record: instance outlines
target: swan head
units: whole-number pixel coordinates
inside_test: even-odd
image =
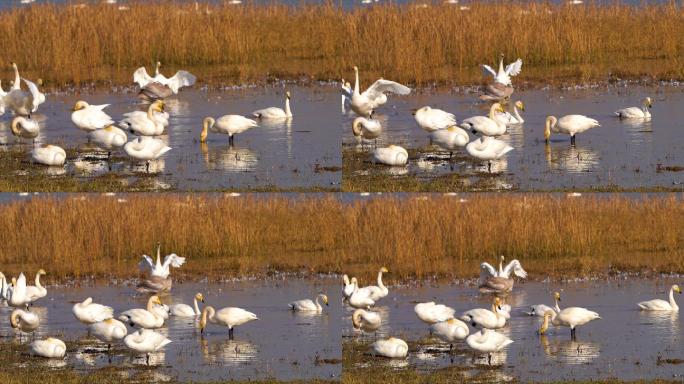
[[[342,278],[343,280],[343,285],[345,286],[350,284],[349,278],[347,274],[344,274]],[[1,275],[0,277],[1,279]]]
[[[385,273],[389,273],[389,272],[388,268],[387,268],[383,266],[380,270],[380,272]]]
[[[327,295],[323,294],[320,295],[320,296],[324,304],[327,306],[329,305],[329,301]]]
[[[47,274],[45,270],[41,268],[41,269],[38,270],[37,275],[45,275]]]
[[[366,312],[362,309],[356,309],[352,315],[352,323],[354,328],[359,329],[361,326],[361,315]]]
[[[350,281],[351,284],[357,285],[358,283],[358,281],[356,277],[352,277]],[[14,282],[14,277],[13,280]]]
[[[195,299],[200,302],[204,303],[205,301],[202,293],[198,293],[195,295]]]
[[[362,117],[358,117],[353,120],[352,125],[352,131],[355,137],[361,136],[362,134],[361,124],[365,119]]]
[[[345,82],[344,85],[345,83],[345,87],[350,88],[351,88],[351,86],[350,82]]]
[[[642,102],[644,106],[646,106],[648,108],[652,108],[652,101],[650,97],[645,97]]]
[[[17,69],[17,64],[15,62],[11,62],[10,65],[14,68],[12,69]]]
[[[215,119],[212,117],[206,117],[203,121],[203,128],[200,135],[200,141],[201,143],[205,143],[208,135],[208,130],[213,127],[215,123]]]
[[[23,121],[23,117],[19,116],[16,116],[12,121],[10,126],[11,130],[14,135],[19,135],[20,133],[21,122]]]
[[[432,108],[428,106],[424,106],[424,107],[416,109],[414,109],[411,111],[413,116],[417,115],[419,113],[425,113],[430,111],[431,109]]]
[[[36,83],[38,86],[42,86],[43,84],[43,80],[42,78],[38,78],[36,81]]]
[[[354,66],[353,69],[355,72],[358,72],[359,70],[358,66]]]
[[[19,320],[20,310],[14,310],[11,314],[10,320],[10,324],[12,328],[18,328],[19,326]]]
[[[164,102],[161,100],[156,100],[150,105],[149,110],[153,111],[151,112],[156,112],[163,113],[164,111]]]
[[[550,140],[551,133],[551,129],[556,125],[557,121],[556,117],[552,116],[547,116],[546,120],[545,121],[545,125],[544,136],[546,144],[549,144]]]
[[[287,100],[291,99],[291,93],[288,91],[286,91],[285,95]]]
[[[539,335],[545,335],[548,329],[549,324],[549,320],[553,318],[555,316],[555,312],[551,310],[549,310],[544,313],[543,320],[542,324],[538,331]]]
[[[522,111],[525,111],[525,106],[523,102],[519,100],[515,102],[515,106]]]
[[[163,304],[160,299],[159,296],[153,295],[155,296],[150,297],[149,302],[150,304],[159,305],[163,305]]]
[[[679,286],[675,284],[675,285],[672,286],[672,290],[677,293],[682,294],[682,290]]]
[[[87,108],[89,105],[90,104],[85,101],[83,101],[81,100],[76,102],[72,110],[73,111],[78,111]]]
[[[561,300],[561,296],[559,292],[554,292],[554,298],[555,300],[560,302]]]

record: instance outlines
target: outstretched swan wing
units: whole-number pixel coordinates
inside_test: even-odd
[[[153,78],[149,76],[145,68],[146,67],[140,67],[134,72],[133,77],[133,81],[139,85],[142,89],[144,87],[153,80]]]
[[[185,263],[185,259],[184,257],[180,257],[175,254],[170,254],[166,256],[164,260],[163,267],[165,270],[168,269],[169,265],[173,267],[177,268],[184,264]]]
[[[148,256],[143,254],[142,259],[139,263],[139,268],[142,272],[149,268],[150,271],[154,270],[155,266],[154,262],[151,257]]]
[[[408,95],[411,90],[407,87],[394,81],[379,79],[368,88],[364,93],[368,98],[372,100],[377,98],[386,92],[391,92],[397,94],[404,95]]]
[[[480,280],[483,281],[491,277],[497,277],[497,273],[495,268],[488,263],[487,262],[483,262],[480,266],[481,271],[480,272]]]
[[[509,277],[511,272],[512,272],[517,276],[522,278],[526,278],[527,277],[527,273],[522,267],[520,262],[516,259],[514,260],[513,260],[504,268],[503,273],[504,277]]]
[[[490,65],[482,64],[481,67],[483,71],[484,76],[489,76],[496,77],[497,74],[492,67],[488,66]]]
[[[514,76],[518,75],[521,71],[522,65],[522,61],[523,60],[519,59],[514,62],[506,66],[505,71],[509,76]]]
[[[190,73],[184,70],[180,70],[172,77],[167,80],[166,85],[171,89],[174,94],[178,92],[178,90],[182,87],[190,86],[194,85],[196,81],[196,77]]]

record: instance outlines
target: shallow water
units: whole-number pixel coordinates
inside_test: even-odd
[[[552,90],[517,91],[513,100],[523,100],[527,109],[521,114],[526,121],[522,126],[512,127],[501,138],[515,148],[501,159],[492,163],[495,189],[541,190],[602,188],[609,189],[653,189],[657,188],[680,189],[684,184],[684,172],[665,171],[664,167],[684,167],[684,133],[679,122],[684,95],[681,87],[668,86],[664,87],[603,88],[570,91]],[[377,118],[383,122],[384,132],[378,140],[378,147],[393,143],[409,148],[422,148],[423,156],[404,167],[388,167],[373,171],[393,175],[408,175],[425,178],[456,172],[473,181],[487,173],[486,165],[464,160],[465,150],[456,151],[462,156],[449,163],[449,153],[429,144],[429,137],[415,122],[409,110],[427,105],[454,113],[458,121],[477,115],[487,115],[488,106],[477,101],[477,94],[432,93],[400,98],[390,98],[390,106],[379,109]],[[583,114],[598,120],[602,126],[577,135],[576,147],[571,146],[568,135],[552,135],[550,146],[545,145],[543,134],[546,115],[564,116],[568,114]],[[654,102],[651,122],[635,122],[621,121],[611,114],[619,108],[639,105],[644,96],[651,96]],[[362,149],[351,133],[352,115],[343,118],[344,147],[371,153],[372,149],[368,144]]]
[[[293,314],[287,307],[287,303],[294,300],[314,297],[318,292],[336,292],[340,289],[337,280],[304,280],[284,278],[279,280],[251,281],[221,284],[191,283],[175,284],[170,296],[161,296],[164,304],[179,303],[191,304],[195,292],[202,292],[208,305],[216,307],[237,306],[255,313],[260,319],[235,328],[235,340],[229,340],[227,328],[211,324],[206,328],[204,337],[200,335],[196,319],[178,318],[171,317],[160,331],[173,341],[163,351],[151,355],[150,364],[156,368],[148,372],[143,357],[133,357],[122,343],[116,344],[110,364],[105,345],[87,337],[87,328],[75,320],[71,311],[72,303],[92,296],[96,302],[112,306],[117,314],[125,309],[146,307],[147,296],[134,293],[134,287],[121,284],[109,286],[59,288],[49,288],[49,296],[32,309],[40,314],[42,324],[37,333],[37,337],[57,336],[65,340],[70,348],[64,361],[26,360],[33,364],[56,364],[85,372],[95,368],[114,366],[133,373],[140,370],[159,379],[175,379],[181,381],[203,381],[225,379],[255,379],[276,378],[280,380],[322,378],[339,378],[341,371],[340,321],[342,308],[338,300],[332,300],[321,315]],[[6,320],[0,323],[0,342],[19,341]],[[10,308],[0,306],[0,318],[9,318]],[[69,341],[80,341],[74,347]]]
[[[682,379],[682,364],[658,363],[658,359],[684,359],[684,321],[678,314],[640,312],[635,305],[640,301],[667,297],[671,284],[682,282],[669,279],[657,280],[632,280],[596,281],[560,284],[516,283],[513,292],[505,301],[513,307],[511,318],[501,331],[514,341],[505,351],[493,354],[491,363],[498,368],[488,373],[498,380],[508,380],[515,378],[526,381],[538,381],[611,378],[627,380],[645,378]],[[478,294],[475,286],[443,286],[412,288],[390,288],[390,295],[381,302],[377,310],[382,313],[384,324],[379,333],[383,336],[390,335],[421,343],[409,351],[408,359],[396,360],[368,359],[368,363],[398,369],[415,369],[426,371],[448,366],[483,367],[488,363],[470,352],[464,342],[455,342],[453,354],[449,354],[449,346],[436,339],[430,339],[428,326],[417,318],[412,307],[418,302],[433,301],[451,306],[456,309],[458,315],[469,309],[490,306],[491,297]],[[548,337],[541,337],[536,334],[541,322],[540,318],[528,316],[522,312],[531,304],[553,305],[552,292],[558,290],[562,296],[561,307],[580,306],[598,312],[603,319],[578,327],[576,341],[571,340],[569,329],[551,327]],[[350,310],[346,308],[347,317],[344,322],[343,337],[345,341],[371,345],[374,336],[359,336],[351,327]],[[675,294],[679,304],[683,302],[683,296]]]

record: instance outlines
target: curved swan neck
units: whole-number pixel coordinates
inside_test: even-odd
[[[549,317],[551,316],[545,315],[543,319],[543,322],[539,330],[539,334],[542,335],[544,335],[548,329],[549,325]]]
[[[354,326],[358,328],[360,326],[361,322],[361,320],[362,310],[358,310],[354,312],[352,316],[352,322]]]
[[[153,313],[154,315],[153,308],[154,310],[155,301],[155,297],[153,296],[148,299],[147,307],[147,311]]]
[[[519,123],[523,123],[524,121],[524,120],[520,114],[518,109],[516,105],[514,105],[514,115],[518,122]]]
[[[285,112],[287,117],[291,117],[292,115],[290,107],[290,98],[289,93],[286,97],[285,104]]]
[[[377,283],[380,288],[384,289],[385,287],[382,280],[383,272],[381,269],[378,273],[377,279]]]
[[[318,311],[321,311],[322,309],[322,307],[320,303],[319,304],[319,300],[321,296],[320,294],[316,296],[315,300],[315,304]]]
[[[359,95],[360,93],[359,86],[360,88],[359,81],[359,73],[358,68],[354,67],[355,73],[355,83],[353,92],[355,95]]]
[[[495,119],[495,115],[498,108],[498,104],[496,103],[490,107],[489,115],[488,117],[493,120],[498,121]]]
[[[41,289],[43,288],[40,282],[40,279],[41,273],[37,273],[35,277],[35,285],[36,287]]]
[[[199,309],[198,302],[196,297],[194,297],[194,307],[195,315],[200,315],[201,313]]]
[[[679,308],[674,299],[674,288],[673,286],[670,290],[669,295],[669,299],[670,305],[674,311],[678,311]]]
[[[14,87],[15,89],[19,89],[20,88],[20,84],[21,78],[19,73],[18,68],[16,64],[13,64],[13,68],[15,73]]]

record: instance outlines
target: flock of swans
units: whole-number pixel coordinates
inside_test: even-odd
[[[242,308],[228,307],[217,309],[206,304],[200,311],[199,303],[205,304],[205,296],[201,293],[195,293],[192,305],[180,303],[169,306],[163,303],[159,294],[171,290],[172,284],[170,269],[181,267],[185,262],[185,258],[172,254],[166,256],[162,262],[160,245],[158,243],[156,261],[144,254],[138,267],[146,274],[137,287],[138,292],[151,294],[145,308],[133,308],[120,312],[117,317],[112,307],[94,302],[91,296],[73,305],[72,312],[76,320],[88,328],[88,334],[106,344],[109,353],[113,343],[121,342],[134,353],[145,354],[148,366],[151,353],[161,350],[172,341],[156,330],[165,326],[169,316],[195,318],[202,335],[209,324],[228,328],[228,336],[231,341],[234,337],[234,331],[236,327],[258,319],[256,314]],[[10,325],[20,334],[30,334],[37,330],[41,325],[39,316],[30,310],[33,304],[48,295],[47,289],[41,285],[40,278],[47,273],[42,269],[36,274],[34,286],[27,285],[26,276],[22,273],[8,281],[5,275],[0,272],[0,302],[14,308],[10,316]],[[29,345],[33,355],[48,358],[64,358],[67,348],[63,341],[53,337],[34,341]],[[291,311],[318,314],[323,312],[323,305],[328,305],[328,297],[322,293],[311,299],[303,299],[290,302],[287,306]]]
[[[526,278],[527,274],[518,260],[513,260],[504,267],[504,258],[502,255],[497,269],[485,262],[480,266],[479,289],[481,293],[492,295],[492,303],[490,308],[476,308],[465,311],[458,315],[457,310],[444,304],[432,302],[419,302],[414,307],[414,312],[418,318],[429,326],[431,335],[449,344],[451,351],[455,343],[462,341],[477,354],[486,354],[489,366],[492,361],[492,353],[503,350],[514,341],[497,330],[504,328],[511,316],[513,308],[504,302],[503,297],[513,289],[514,281],[513,277]],[[409,347],[405,340],[395,337],[377,339],[377,332],[385,321],[380,312],[372,310],[377,301],[389,295],[389,291],[382,281],[382,274],[389,271],[384,267],[378,272],[377,285],[359,288],[358,279],[354,277],[343,276],[344,287],[343,294],[345,302],[354,310],[351,319],[353,328],[362,333],[376,333],[376,340],[370,347],[373,355],[391,358],[406,358],[409,353]],[[540,317],[542,322],[537,334],[546,335],[550,325],[570,328],[571,338],[575,340],[577,328],[602,318],[598,313],[582,307],[560,307],[561,296],[559,292],[553,292],[554,307],[543,304],[532,305],[524,310],[525,315]],[[637,303],[637,307],[643,311],[657,311],[678,312],[679,308],[674,298],[674,293],[683,293],[679,285],[673,285],[669,292],[669,300],[655,299]]]

